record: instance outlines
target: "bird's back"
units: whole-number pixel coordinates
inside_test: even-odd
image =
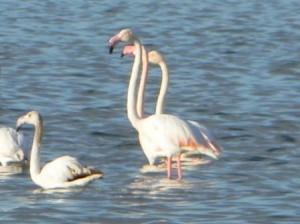
[[[23,136],[21,135],[13,129],[8,127],[2,126],[0,126],[0,160],[4,162],[4,163],[9,162],[18,162],[24,160],[24,155],[23,151],[21,147]]]

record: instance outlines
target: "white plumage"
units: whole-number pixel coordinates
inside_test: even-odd
[[[163,156],[167,158],[167,177],[171,178],[172,160],[172,156],[177,156],[177,175],[180,180],[182,176],[180,156],[183,149],[188,149],[199,150],[203,148],[193,135],[193,130],[197,125],[192,122],[188,123],[173,115],[159,114],[162,110],[162,106],[157,114],[144,118],[142,114],[141,105],[143,105],[142,101],[143,97],[138,97],[141,101],[137,109],[136,96],[136,90],[139,70],[141,63],[141,58],[142,46],[140,42],[129,29],[124,29],[109,39],[110,52],[112,52],[114,45],[120,41],[133,43],[135,51],[135,56],[133,64],[128,88],[127,99],[127,114],[132,126],[139,132],[139,139],[144,152],[150,164],[154,164],[155,158]],[[208,153],[206,153],[209,149],[200,151],[215,158],[219,157],[219,150],[212,150]],[[143,92],[143,86],[140,92]],[[200,137],[199,133],[197,137]]]
[[[91,168],[85,167],[79,163],[79,162],[76,158],[69,156],[62,156],[52,161],[45,164],[37,178],[35,180],[37,184],[46,189],[53,188],[62,188],[76,186],[82,186],[94,179],[96,179],[102,176],[100,172],[95,170]]]
[[[96,170],[92,168],[86,167],[80,164],[76,158],[69,156],[63,156],[56,159],[46,164],[45,164],[43,168],[40,167],[39,150],[43,129],[42,119],[39,113],[35,111],[31,111],[17,119],[17,127],[20,127],[23,123],[32,124],[35,128],[34,138],[31,149],[30,162],[30,174],[33,182],[45,189],[58,188],[64,188],[76,186],[82,186],[86,184],[95,179],[101,178],[104,174],[100,171]]]
[[[162,156],[167,157],[178,154],[180,151],[180,139],[188,141],[187,140],[190,136],[188,128],[184,122],[180,119],[175,116],[171,115],[163,114],[158,114],[156,115],[152,115],[142,120],[141,121],[138,127],[141,145],[147,149],[145,153],[150,164],[152,165],[155,159]]]
[[[2,166],[7,166],[11,164],[12,163],[24,163],[25,159],[25,156],[22,148],[23,140],[23,136],[14,129],[9,127],[4,126],[0,126],[0,162]]]
[[[140,118],[146,118],[143,112],[144,96],[144,90],[148,74],[148,63],[158,65],[161,69],[161,75],[162,77],[161,86],[157,100],[156,107],[156,114],[163,114],[165,96],[167,91],[168,83],[169,78],[167,65],[162,56],[159,52],[155,51],[150,51],[147,55],[147,51],[142,44],[141,48],[142,50],[142,70],[140,78],[140,81],[137,98],[137,112]],[[216,155],[219,150],[219,146],[215,142],[214,138],[206,127],[194,121],[185,121],[183,119],[181,123],[189,129],[189,138],[193,137],[193,141],[189,140],[189,143],[195,142],[197,146],[199,152],[208,155],[216,159]],[[142,148],[144,148],[148,159],[150,161],[150,165],[152,165],[154,161],[153,151],[151,154],[151,146],[156,152],[157,148],[154,141],[152,142],[146,137],[141,134],[140,133],[139,137]],[[122,55],[128,55],[135,54],[135,47],[132,45],[127,45],[123,48]],[[183,152],[183,160],[187,161],[191,161],[191,158],[186,157],[186,155],[195,154],[195,149],[194,152]],[[175,126],[170,128],[181,128],[182,125]],[[184,147],[187,149],[191,149],[191,146],[185,145]],[[194,144],[192,148],[195,148]],[[185,149],[182,146],[181,149]]]

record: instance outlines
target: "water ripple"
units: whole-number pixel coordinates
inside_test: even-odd
[[[39,110],[43,116],[45,127],[40,160],[45,161],[67,154],[78,157],[83,162],[103,170],[105,178],[84,188],[68,191],[42,191],[33,184],[27,169],[10,175],[0,175],[0,190],[2,197],[0,204],[0,223],[207,223],[299,223],[299,163],[300,115],[299,96],[300,90],[299,75],[300,71],[299,52],[299,1],[294,0],[278,1],[202,1],[200,5],[194,1],[179,2],[175,1],[85,1],[23,1],[13,0],[0,2],[1,25],[0,70],[0,106],[1,123],[14,127],[18,116],[29,110]],[[213,131],[223,149],[220,160],[184,168],[184,178],[182,182],[165,180],[165,172],[141,172],[140,168],[147,162],[138,142],[137,134],[128,121],[125,107],[128,76],[133,58],[120,59],[118,54],[108,55],[107,41],[110,36],[123,27],[131,27],[147,47],[162,52],[169,66],[170,81],[166,102],[166,112],[203,123]],[[152,113],[160,80],[158,68],[151,66],[145,105],[147,114]],[[24,133],[30,145],[32,138],[33,128],[25,128]],[[118,45],[116,53],[122,49]]]

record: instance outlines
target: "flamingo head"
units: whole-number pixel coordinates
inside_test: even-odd
[[[113,53],[114,46],[119,42],[129,42],[129,43],[133,41],[134,37],[134,36],[131,30],[129,29],[122,29],[120,32],[109,39],[109,52],[110,54]]]
[[[148,59],[150,63],[155,64],[160,64],[163,60],[163,56],[158,52],[154,50],[152,52],[151,50],[148,54]]]
[[[26,114],[21,116],[17,119],[16,126],[17,131],[19,131],[22,125],[25,124],[30,124],[34,126],[38,126],[42,121],[41,115],[36,111],[31,111],[27,113]]]
[[[134,45],[128,45],[124,46],[122,51],[121,53],[121,57],[123,57],[129,55],[135,55],[135,49]]]

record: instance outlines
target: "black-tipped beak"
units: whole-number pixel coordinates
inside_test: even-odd
[[[110,46],[109,47],[109,54],[112,54],[113,52],[114,46],[112,45]]]
[[[17,132],[19,132],[21,128],[21,126],[17,126],[16,129]]]
[[[16,123],[16,131],[19,132],[21,128],[24,123],[22,120],[22,117],[18,118],[18,119]]]

